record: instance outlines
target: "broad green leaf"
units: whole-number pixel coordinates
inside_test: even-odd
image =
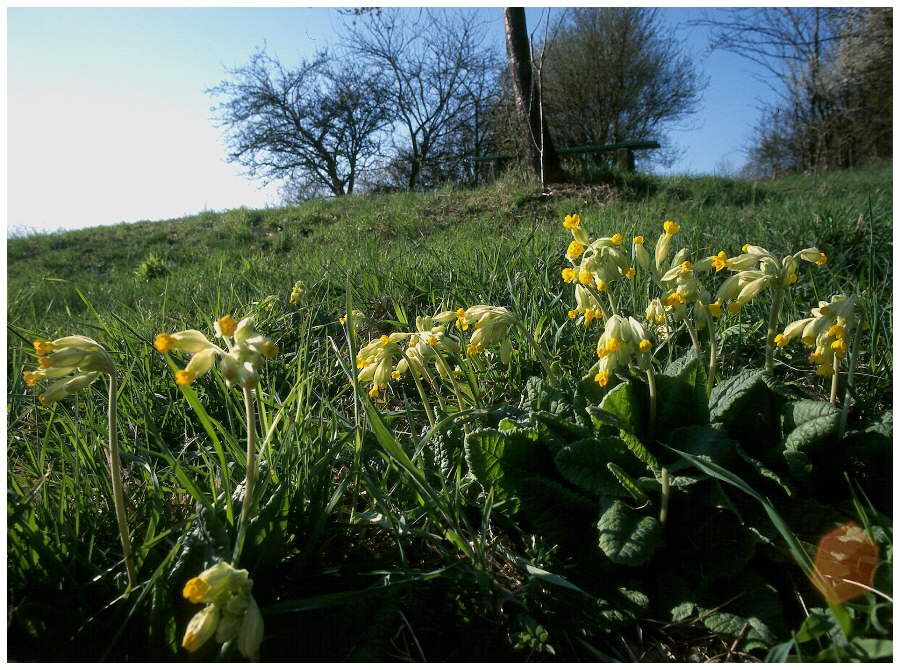
[[[599,547],[608,558],[615,563],[631,566],[637,566],[646,563],[657,549],[662,545],[662,537],[661,528],[657,519],[640,512],[617,500],[613,502],[603,514],[597,525]]]
[[[761,476],[774,482],[783,489],[789,497],[793,494],[792,490],[786,482],[775,472],[767,467],[762,461],[753,458],[743,450],[739,445],[735,447],[737,455],[751,466],[755,472]]]
[[[852,639],[851,645],[859,651],[863,656],[865,660],[875,660],[892,658],[892,641],[887,639],[862,638]]]
[[[625,462],[634,459],[621,439],[612,437],[582,439],[566,446],[557,453],[554,460],[559,473],[571,483],[592,493],[600,495],[617,495],[621,493],[620,486],[607,468],[609,462]]]
[[[496,499],[501,500],[518,494],[520,480],[525,477],[550,471],[551,465],[545,450],[533,440],[534,433],[529,431],[507,431],[503,432],[493,429],[480,429],[467,435],[464,442],[465,455],[471,472],[485,489],[494,488]]]
[[[656,376],[657,396],[657,431],[659,435],[665,435],[678,426],[709,423],[708,399],[706,391],[706,374],[702,364],[696,358],[692,358],[672,370],[677,370],[676,374],[661,374]]]
[[[784,424],[784,430],[787,435],[785,442],[785,448],[789,450],[802,450],[814,443],[837,431],[839,420],[840,410],[830,403],[822,401],[801,400],[785,404],[783,412]]]
[[[637,388],[633,381],[625,381],[609,391],[601,403],[600,408],[618,418],[631,433],[640,434],[646,423],[647,411],[645,407],[647,402],[645,390]]]

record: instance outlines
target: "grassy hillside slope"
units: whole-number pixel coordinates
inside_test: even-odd
[[[322,323],[343,314],[345,286],[353,287],[353,303],[376,319],[397,315],[395,304],[407,311],[481,302],[511,306],[542,316],[564,317],[570,299],[559,277],[567,233],[558,225],[565,215],[576,211],[594,236],[620,231],[627,239],[640,233],[654,239],[663,219],[678,220],[684,228],[679,242],[698,257],[724,249],[733,255],[748,240],[784,254],[812,245],[827,251],[830,264],[811,275],[812,287],[793,292],[784,316],[793,318],[833,293],[864,291],[870,298],[869,356],[876,375],[868,380],[876,397],[890,387],[892,178],[890,165],[816,177],[800,176],[756,184],[711,177],[621,177],[614,190],[604,186],[561,189],[548,194],[512,180],[471,190],[461,189],[315,200],[295,207],[205,213],[167,221],[134,223],[13,239],[8,242],[8,322],[16,334],[53,336],[78,325],[90,330],[101,326],[89,312],[112,313],[145,339],[162,330],[202,326],[219,313],[241,314],[265,299],[285,302],[296,279],[305,282],[309,296],[319,304]],[[645,305],[634,304],[633,312],[640,313]]]

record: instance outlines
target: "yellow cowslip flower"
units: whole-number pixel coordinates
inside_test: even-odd
[[[251,593],[253,583],[246,570],[239,570],[224,562],[220,562],[188,581],[183,588],[183,596],[192,603],[207,603],[206,607],[195,615],[189,623],[181,645],[190,652],[196,651],[215,634],[217,643],[223,644],[238,637],[238,648],[244,656],[252,660],[258,660],[259,647],[262,641],[263,623],[258,607]]]
[[[727,304],[727,309],[730,314],[737,314],[741,308],[741,304],[736,302],[731,302]]]
[[[570,283],[574,281],[577,277],[577,272],[574,268],[568,267],[563,269],[561,274],[563,279],[566,283]]]
[[[642,245],[644,242],[644,236],[640,235],[638,236],[633,237],[633,244],[638,245]]]
[[[395,381],[400,379],[401,377],[401,373],[397,370],[395,368],[395,370],[391,372],[391,379],[395,380]]]
[[[742,253],[747,253],[749,246],[750,246],[749,243],[744,243],[746,244],[742,245]]]
[[[214,323],[214,332],[219,337],[230,337],[234,335],[238,322],[229,315],[225,315],[219,319]]]
[[[777,346],[782,347],[786,346],[788,342],[787,338],[781,333],[774,335],[774,342]]]
[[[602,292],[607,290],[608,286],[607,282],[603,281],[602,279],[598,279],[596,283],[596,287],[598,291]]]
[[[466,349],[468,355],[476,355],[484,353],[484,347],[479,344],[473,344],[469,343]]]
[[[817,260],[816,258],[815,264],[820,266],[823,265],[827,264],[828,259],[827,255],[823,252],[823,254],[822,252]]]
[[[684,260],[680,265],[680,267],[681,271],[686,272],[692,270],[693,266],[694,265],[690,262],[692,261]]]
[[[569,310],[567,313],[568,318],[573,319],[577,318],[579,314],[578,310],[572,309],[574,310]]]
[[[564,228],[572,230],[576,230],[580,228],[580,215],[576,214],[572,214],[566,216],[562,224]]]
[[[379,396],[379,389],[378,385],[373,383],[371,387],[368,392],[369,397],[376,400]]]
[[[465,311],[463,308],[459,308],[456,313],[457,318],[456,323],[457,328],[464,331],[467,330],[469,325],[465,317]]]
[[[716,318],[720,318],[722,314],[721,307],[721,302],[717,301],[706,305],[707,309],[712,317]]]
[[[621,245],[623,241],[623,236],[619,233],[615,233],[611,238],[611,242],[616,245]]]
[[[830,327],[827,332],[828,336],[840,339],[845,337],[846,332],[843,324],[836,323]]]
[[[593,281],[593,277],[591,273],[586,271],[579,272],[578,278],[580,283],[586,285],[590,285]]]
[[[574,259],[580,256],[584,251],[584,244],[576,240],[572,240],[569,244],[567,248],[566,254],[569,259]]]
[[[665,308],[662,301],[657,297],[650,302],[645,313],[645,317],[647,321],[654,322],[660,324],[665,323]]]
[[[23,379],[30,388],[45,379],[57,379],[37,397],[42,405],[48,405],[84,389],[91,385],[102,374],[114,375],[115,370],[112,361],[104,348],[92,339],[82,336],[66,336],[50,342],[38,339],[34,343],[35,351],[40,354],[37,361],[39,370],[23,371]]]
[[[676,291],[669,295],[665,297],[662,301],[664,305],[671,306],[678,306],[684,304],[684,296],[680,293]]]
[[[588,327],[593,320],[601,318],[603,314],[600,309],[589,309],[584,312],[584,326]]]
[[[715,256],[710,257],[710,260],[715,271],[718,272],[722,270],[727,267],[727,263],[728,257],[725,251],[721,251]]]
[[[220,609],[215,605],[211,604],[206,607],[195,615],[189,622],[184,636],[182,642],[182,647],[191,653],[195,652],[213,637],[219,624],[220,616]]]
[[[681,228],[679,224],[670,220],[664,222],[663,226],[665,233],[669,235],[673,235],[679,232]]]
[[[486,349],[495,345],[499,345],[500,360],[505,364],[509,362],[512,354],[512,346],[510,335],[512,328],[520,323],[517,317],[509,310],[503,307],[484,305],[476,305],[466,309],[466,316],[467,320],[477,323],[477,330],[471,337],[469,346],[474,346],[475,353],[481,353]]]
[[[623,274],[626,278],[630,280],[634,278],[636,274],[636,269],[633,267],[627,267],[623,273]]]
[[[794,272],[790,272],[788,276],[788,284],[792,284],[796,283],[798,279],[798,275]]]
[[[646,330],[633,318],[626,319],[618,315],[613,315],[607,320],[603,332],[598,340],[596,349],[599,360],[597,364],[597,373],[594,378],[602,387],[608,383],[610,373],[621,367],[628,366],[633,364],[642,369],[648,369],[651,360],[649,352],[652,347]]]
[[[155,348],[162,353],[175,349],[193,355],[184,369],[176,371],[176,383],[180,385],[190,385],[198,378],[207,373],[219,358],[219,368],[228,385],[236,384],[249,389],[255,388],[258,383],[257,368],[264,358],[271,358],[279,352],[276,344],[255,330],[252,317],[236,322],[227,315],[214,322],[214,329],[219,337],[226,340],[227,350],[212,343],[198,330],[190,330],[169,334],[158,334],[154,341]]]
[[[846,342],[842,339],[837,339],[831,343],[830,348],[839,359],[842,359],[846,356],[847,350]]]
[[[301,301],[306,299],[306,291],[304,283],[300,280],[297,280],[292,288],[289,300],[290,304],[297,304]]]

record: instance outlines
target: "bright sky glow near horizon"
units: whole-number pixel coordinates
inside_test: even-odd
[[[225,78],[225,68],[245,65],[255,48],[264,45],[288,67],[334,41],[344,19],[334,8],[146,8],[112,7],[104,8],[7,8],[7,232],[47,232],[132,221],[174,218],[203,211],[279,204],[277,186],[260,189],[260,183],[240,175],[242,167],[225,162],[226,148],[209,109],[216,101],[204,92]],[[668,135],[685,152],[671,173],[709,174],[726,165],[739,169],[756,120],[758,99],[771,95],[765,86],[753,77],[751,64],[727,53],[705,56],[706,30],[686,28],[682,23],[700,15],[694,8],[662,9],[661,18],[672,26],[675,37],[687,39],[687,49],[710,80],[697,113],[683,124],[687,128]],[[499,49],[503,48],[502,10],[496,6],[478,9]],[[526,12],[530,32],[536,28],[543,10],[530,6]]]

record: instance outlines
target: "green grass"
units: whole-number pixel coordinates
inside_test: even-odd
[[[179,597],[182,584],[230,547],[236,514],[224,500],[244,479],[244,415],[239,394],[214,373],[191,387],[211,422],[206,430],[152,344],[155,333],[197,328],[211,335],[212,321],[222,315],[251,316],[282,350],[261,372],[259,436],[262,473],[256,497],[259,513],[242,559],[267,620],[263,660],[474,659],[551,659],[535,631],[535,621],[562,621],[566,588],[558,601],[521,576],[523,560],[553,567],[553,544],[521,530],[502,502],[494,505],[469,476],[460,450],[440,469],[415,387],[403,382],[380,409],[385,425],[355,396],[341,365],[348,353],[339,318],[351,304],[365,314],[360,341],[410,326],[417,316],[481,303],[507,306],[522,320],[567,375],[579,377],[593,364],[598,325],[587,331],[567,320],[572,288],[559,279],[569,235],[559,222],[576,211],[592,237],[618,232],[655,239],[667,218],[682,223],[673,250],[685,245],[695,259],[752,242],[783,256],[811,245],[828,252],[827,266],[804,264],[784,306],[782,325],[834,293],[864,293],[869,327],[862,338],[854,415],[878,415],[892,406],[892,176],[890,165],[848,172],[754,184],[719,178],[606,175],[612,186],[574,187],[547,194],[511,178],[482,188],[325,199],[285,208],[234,211],[17,238],[8,240],[8,507],[9,656],[18,660],[184,660],[176,645],[194,608]],[[75,333],[94,337],[111,351],[120,370],[119,423],[132,535],[143,586],[123,600],[124,575],[105,457],[105,400],[100,386],[44,409],[22,382],[22,370],[34,368],[30,342]],[[721,323],[721,378],[761,363],[767,303],[760,299]],[[528,378],[542,371],[522,343],[509,366],[483,365],[474,386],[486,407],[517,401]],[[828,399],[828,389],[797,346],[777,351],[775,374],[807,398]],[[598,660],[593,651],[627,661],[626,646],[600,635],[551,634],[557,658]],[[620,309],[641,318],[650,290],[645,276],[617,294]],[[295,307],[286,300],[295,281],[305,282],[308,300]],[[446,391],[450,423],[462,430],[452,391]],[[683,337],[667,355],[685,350]]]

